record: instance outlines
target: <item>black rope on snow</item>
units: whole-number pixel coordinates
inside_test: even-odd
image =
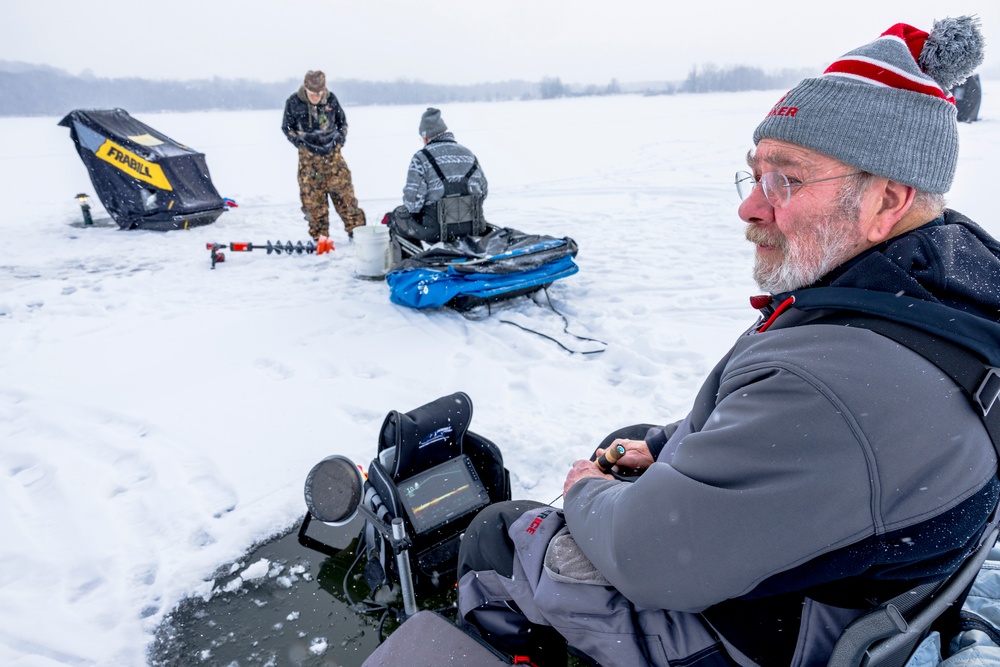
[[[560,316],[564,323],[564,333],[574,337],[578,340],[583,341],[596,342],[607,347],[608,343],[598,339],[581,336],[570,332],[569,330],[569,322],[566,316],[556,309],[553,304],[547,288],[543,288],[549,308],[558,315]],[[604,349],[600,350],[595,350],[582,352],[578,352],[582,354],[589,354],[602,353]]]
[[[608,345],[608,343],[598,339],[581,336],[570,332],[568,318],[554,307],[547,288],[543,287],[549,309],[550,309],[561,318],[564,324],[563,332],[580,341],[594,342],[606,346],[601,349],[581,351],[571,349],[555,338],[530,328],[505,319],[498,319],[499,322],[514,326],[524,331],[552,341],[564,350],[572,354],[590,355],[603,353]],[[459,311],[464,318],[471,321],[482,321],[488,319],[492,314],[492,304],[488,302],[485,305],[487,313],[482,317],[475,317],[470,315],[469,311]],[[545,306],[529,296],[533,303],[541,307]]]
[[[572,354],[595,354],[604,352],[606,350],[602,349],[585,351],[579,351],[571,349],[553,337],[508,320],[502,320],[501,318],[500,322],[512,325],[522,330],[552,341],[564,350]]]
[[[585,351],[571,349],[555,338],[525,326],[516,323],[509,320],[501,319],[499,321],[516,327],[522,330],[547,339],[555,343],[561,348],[571,354],[576,354],[587,355],[603,353],[609,344],[598,339],[581,336],[573,333],[569,331],[569,322],[567,317],[555,308],[553,304],[547,288],[543,287],[542,290],[545,294],[547,302],[549,308],[561,318],[564,324],[563,331],[566,334],[580,341],[585,341],[598,343],[605,346],[605,348]],[[544,306],[532,297],[531,298],[532,302],[540,306]]]
[[[488,319],[492,314],[492,306],[490,302],[484,304],[487,313],[483,317],[472,316],[472,310],[457,310],[467,320],[476,322]]]

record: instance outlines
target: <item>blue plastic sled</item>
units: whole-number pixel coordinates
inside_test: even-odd
[[[483,237],[466,237],[419,252],[399,262],[386,277],[390,290],[390,300],[396,304],[419,309],[426,309],[447,306],[463,310],[533,292],[580,270],[574,261],[578,246],[572,239],[526,234],[510,228],[495,228]]]

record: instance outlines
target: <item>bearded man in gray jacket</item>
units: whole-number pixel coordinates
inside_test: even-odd
[[[990,366],[1000,366],[1000,244],[972,221],[945,206],[943,196],[952,184],[958,157],[956,109],[949,91],[979,66],[983,45],[976,18],[937,21],[931,34],[901,23],[836,61],[820,77],[803,80],[779,101],[755,130],[747,170],[736,175],[746,236],[756,249],[754,275],[765,295],[750,300],[761,316],[714,368],[684,419],[666,426],[636,425],[611,434],[594,454],[621,445],[626,451],[608,475],[588,459],[575,462],[565,480],[562,510],[528,501],[491,505],[473,521],[463,540],[459,560],[459,610],[462,621],[500,649],[544,665],[565,662],[566,643],[603,665],[826,665],[837,636],[858,615],[921,584],[947,578],[982,541],[1000,492],[995,449],[982,417],[954,380],[926,357],[864,326],[846,326],[831,315],[860,312],[933,333],[975,353]]]

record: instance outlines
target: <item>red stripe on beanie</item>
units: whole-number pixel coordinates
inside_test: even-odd
[[[919,62],[919,58],[927,38],[929,34],[910,25],[903,23],[898,23],[882,33],[882,37],[889,36],[897,37],[905,42],[914,60]]]
[[[883,66],[864,61],[845,59],[835,62],[827,68],[824,74],[846,74],[867,79],[886,86],[920,93],[935,97],[954,103],[954,98],[945,94],[941,88],[935,85],[924,84],[892,71]]]

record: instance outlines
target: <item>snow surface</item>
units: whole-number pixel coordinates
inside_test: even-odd
[[[280,111],[138,115],[140,120],[205,153],[216,187],[240,205],[208,227],[164,233],[70,226],[81,218],[74,194],[94,191],[60,118],[0,118],[0,536],[0,664],[33,667],[143,664],[151,632],[181,598],[211,592],[216,568],[238,559],[249,546],[293,525],[304,512],[302,485],[311,466],[331,453],[347,454],[365,466],[374,455],[378,430],[387,411],[411,409],[453,391],[467,391],[476,406],[471,428],[502,446],[516,495],[547,501],[559,495],[568,464],[588,453],[612,428],[641,421],[664,423],[682,416],[706,372],[755,316],[746,298],[757,291],[750,277],[751,252],[738,217],[732,173],[743,166],[754,127],[784,91],[441,105],[444,118],[459,140],[477,152],[491,183],[486,215],[493,223],[577,240],[580,272],[549,289],[554,305],[569,318],[573,332],[609,343],[603,355],[574,355],[500,320],[507,319],[554,334],[563,328],[557,315],[523,298],[476,322],[450,310],[419,312],[390,304],[386,284],[357,278],[354,251],[334,215],[333,254],[293,256],[227,252],[227,261],[211,271],[206,242],[308,240],[298,203],[295,152],[280,133]],[[351,130],[345,154],[370,223],[399,202],[409,156],[421,146],[416,131],[423,106],[347,108]],[[1000,127],[989,97],[1000,83],[986,81],[982,122],[961,126],[962,151],[952,204],[999,236],[1000,222],[992,210],[1000,166]],[[267,561],[249,564],[242,579],[266,576]]]

